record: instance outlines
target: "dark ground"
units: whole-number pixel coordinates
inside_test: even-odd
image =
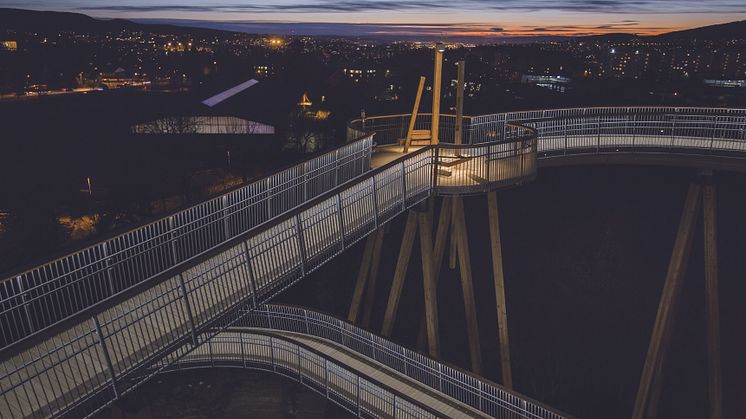
[[[168,373],[152,379],[135,392],[118,402],[115,407],[100,414],[98,418],[137,419],[168,419],[173,418],[192,419],[222,418],[226,419],[241,418],[272,419],[301,418],[309,419],[322,418],[349,418],[350,414],[314,392],[291,380],[269,373],[229,368],[217,368],[201,370],[187,370]]]
[[[577,167],[541,170],[535,183],[499,193],[514,388],[521,392],[564,411],[583,418],[626,418],[630,415],[689,181],[698,175],[691,169],[612,167]],[[724,417],[745,417],[746,411],[740,401],[746,397],[746,387],[742,379],[746,371],[746,336],[743,332],[746,314],[742,301],[746,286],[743,280],[746,269],[746,175],[717,173],[719,241]],[[701,418],[707,415],[702,224],[700,215],[676,321],[672,355],[659,414],[660,418]],[[480,196],[465,199],[484,363],[487,378],[500,381],[496,315],[492,283],[486,199]],[[362,251],[362,242],[353,249],[283,295],[281,302],[307,305],[345,317]],[[444,262],[439,295],[442,359],[462,367],[470,366],[458,270],[450,271]],[[394,339],[414,348],[423,305],[419,248],[416,242],[394,332]],[[403,219],[394,220],[386,238],[372,325],[374,331],[380,328],[403,228]]]

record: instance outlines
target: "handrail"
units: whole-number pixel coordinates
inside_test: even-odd
[[[25,336],[0,350],[3,367],[0,373],[0,409],[17,409],[16,416],[64,412],[86,400],[111,400],[137,386],[139,372],[186,343],[198,347],[205,332],[238,307],[254,307],[270,299],[390,220],[434,194],[447,193],[436,170],[442,163],[441,153],[453,147],[445,145],[425,147],[336,187],[314,191],[316,197],[261,224],[239,233],[191,258],[170,266],[158,273],[75,313],[37,333]],[[552,153],[557,156],[597,153],[614,153],[616,149],[677,153],[703,150],[716,156],[744,158],[746,154],[746,118],[740,114],[723,117],[698,111],[669,118],[668,114],[595,116],[594,111],[576,111],[582,116],[528,123],[533,128],[518,127],[503,114],[487,116],[470,125],[470,136],[462,149],[474,151],[464,161],[480,161],[487,165],[495,149],[507,145],[534,153]],[[87,369],[59,384],[58,369],[69,365],[85,365]],[[33,309],[24,298],[28,296],[28,290],[21,290],[12,308],[22,315]],[[500,160],[508,164],[525,164],[523,150]],[[538,139],[511,132],[512,127],[523,132],[538,132]],[[94,285],[106,284],[104,274]],[[529,167],[523,174],[536,170]]]
[[[403,417],[431,418],[444,417],[443,413],[416,397],[400,392],[388,383],[339,360],[304,342],[287,335],[275,333],[271,330],[227,329],[156,373],[161,374],[188,369],[231,367],[255,369],[271,372],[295,380],[359,417],[365,414],[375,417]],[[453,402],[454,408],[464,408]],[[444,404],[450,406],[449,400],[445,400]],[[329,349],[335,348],[331,345],[326,345]]]
[[[154,276],[212,249],[234,237],[295,208],[313,198],[369,170],[372,148],[372,135],[367,135],[351,143],[205,201],[37,266],[8,276],[0,282],[0,348],[45,328]]]
[[[521,418],[561,418],[567,415],[514,391],[457,367],[431,358],[419,352],[405,347],[334,316],[295,306],[268,304],[246,313],[228,325],[228,330],[239,328],[262,329],[291,332],[306,336],[311,336],[333,342],[370,359],[380,363],[432,389],[493,417],[509,414],[514,414]]]
[[[86,402],[105,404],[136,387],[141,383],[138,372],[187,343],[197,347],[204,332],[239,307],[254,307],[272,298],[407,209],[417,205],[431,195],[433,149],[424,148],[323,194],[300,207],[236,237],[198,257],[185,262],[77,314],[39,333],[31,335],[0,350],[0,411],[10,411],[13,418],[39,414],[58,415]],[[71,376],[62,372],[81,365],[87,367]]]

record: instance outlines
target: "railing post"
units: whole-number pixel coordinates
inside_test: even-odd
[[[112,275],[111,260],[108,249],[109,242],[108,240],[103,242],[102,249],[107,279],[109,285],[110,295],[115,294],[115,289]]]
[[[431,191],[436,191],[437,186],[439,159],[439,154],[440,146],[436,145],[433,151],[433,156],[431,160],[432,164],[431,177]]]
[[[304,317],[304,321],[306,330],[306,334],[310,334],[310,330],[308,318],[308,313],[307,309],[303,309]]]
[[[356,401],[357,399],[357,417],[361,417],[361,394],[360,375],[356,373],[357,381],[357,396]]]
[[[478,409],[481,411],[484,411],[483,408],[484,392],[483,387],[483,383],[480,379],[478,382],[479,383],[478,387],[479,399],[479,405]]]
[[[438,374],[439,386],[438,388],[440,392],[443,392],[443,380],[442,363],[438,362]]]
[[[178,274],[179,280],[182,297],[184,301],[185,308],[191,328],[192,336],[192,342],[194,347],[198,346],[198,342],[195,324],[191,307],[189,300],[187,291],[183,277],[183,273]]]
[[[402,199],[402,211],[406,211],[406,172],[404,162],[403,160],[400,164],[401,164],[401,171]]]
[[[239,340],[240,350],[243,368],[247,367],[246,357],[245,353],[244,344],[243,334],[239,332],[238,337],[239,335]]]
[[[277,367],[275,359],[273,339],[271,335],[269,338],[270,349],[271,351],[271,359],[273,371],[277,372]]]
[[[564,121],[564,142],[563,155],[565,155],[567,154],[568,142],[568,121],[566,118]]]
[[[273,196],[272,188],[271,185],[270,181],[273,177],[277,176],[275,175],[268,177],[265,182],[265,185],[267,197],[267,219],[271,219],[272,217],[272,207],[271,203]]]
[[[115,399],[118,399],[119,397],[118,391],[116,383],[116,377],[115,373],[108,349],[105,343],[105,339],[101,328],[96,316],[95,315],[92,319],[99,341],[102,351],[110,376],[112,384],[112,388],[114,393]]]
[[[303,202],[304,202],[308,201],[308,197],[309,195],[308,190],[309,184],[310,186],[309,175],[309,162],[307,162],[303,164]]]
[[[298,359],[297,367],[299,379],[299,381],[302,385],[303,382],[302,379],[301,360],[301,350],[300,345],[296,345],[297,349],[297,353]]]
[[[326,397],[329,398],[329,373],[328,360],[324,357],[325,383]]]
[[[339,186],[341,182],[341,176],[339,162],[339,149],[335,150],[335,186]]]
[[[336,193],[336,204],[338,211],[338,216],[340,240],[341,246],[343,250],[346,248],[345,243],[345,231],[343,211],[341,197],[341,193]]]
[[[597,119],[597,153],[601,152],[600,151],[601,131],[601,116],[599,115]]]
[[[224,230],[225,240],[228,240],[231,236],[231,232],[229,220],[228,211],[227,194],[224,194],[221,200],[223,208],[223,218]]]
[[[675,132],[676,128],[677,114],[673,114],[672,124],[671,129],[671,147],[672,149],[675,145]]]
[[[378,211],[379,213],[378,204],[377,193],[377,189],[376,176],[372,175],[371,177],[373,194],[372,192],[373,200],[373,209],[374,223],[375,229],[379,228]]]
[[[257,294],[258,290],[255,277],[252,266],[251,261],[250,255],[247,242],[244,240],[242,241],[246,263],[246,271],[249,278],[249,283],[252,295],[252,299],[254,308],[258,307],[257,302]]]
[[[307,259],[306,254],[306,249],[305,242],[302,231],[302,226],[301,221],[300,214],[295,216],[296,224],[296,232],[300,258],[301,256],[301,270],[302,276],[305,276],[307,271],[306,268]]]
[[[716,135],[719,118],[719,116],[716,116],[714,120],[710,143],[710,151],[712,151],[714,147],[714,140]]]
[[[170,240],[173,260],[173,266],[179,263],[178,253],[177,248],[177,243],[178,237],[176,232],[174,228],[174,217],[169,215],[168,219],[168,223],[170,236]]]
[[[22,276],[18,275],[16,278],[17,284],[19,289],[19,293],[21,297],[21,300],[27,320],[27,324],[29,328],[29,331],[33,333],[36,329],[33,324],[31,313],[29,309],[29,303],[27,303],[27,299],[26,292],[23,282]],[[19,337],[21,334],[19,330]]]
[[[395,419],[398,417],[397,412],[397,396],[396,394],[392,392],[393,396],[393,415],[394,419]]]

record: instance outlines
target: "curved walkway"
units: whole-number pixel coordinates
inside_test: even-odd
[[[301,381],[312,379],[310,387],[319,390],[318,385],[332,382],[336,390],[342,387],[347,401],[355,400],[356,388],[348,384],[343,386],[328,379],[334,375],[327,365],[335,365],[375,383],[391,393],[400,395],[425,409],[444,417],[563,418],[567,416],[520,394],[453,366],[439,362],[335,317],[299,307],[278,305],[267,305],[242,314],[239,318],[229,321],[231,326],[195,349],[191,350],[169,364],[166,370],[188,367],[225,366],[263,367]],[[334,393],[324,392],[330,399],[335,400]],[[390,412],[382,417],[394,416]],[[313,356],[303,351],[315,352]]]
[[[356,354],[337,344],[302,334],[264,329],[228,329],[178,361],[174,367],[181,368],[227,366],[256,368],[274,372],[292,378],[313,389],[357,415],[364,412],[376,417],[402,417],[403,412],[419,417],[475,418],[489,416],[446,396],[442,395],[386,366]]]
[[[2,281],[0,292],[0,329],[7,345],[0,350],[0,411],[3,417],[53,416],[71,412],[75,416],[85,416],[105,406],[149,378],[141,373],[172,358],[174,351],[197,347],[218,332],[214,327],[240,308],[254,308],[269,300],[392,219],[437,193],[472,192],[499,185],[499,181],[486,186],[478,179],[501,179],[493,164],[496,155],[514,168],[514,159],[534,159],[537,152],[558,157],[625,152],[717,157],[746,166],[746,110],[683,108],[593,108],[490,115],[468,119],[468,145],[426,147],[370,171],[370,133],[357,142],[187,210]],[[445,154],[470,182],[462,191],[459,185],[440,186],[440,177],[448,177],[439,150],[452,150]],[[539,137],[530,137],[509,127],[519,122],[531,125]],[[519,182],[536,170],[535,159],[516,173]],[[383,131],[375,137],[384,142],[388,134]],[[449,123],[440,123],[446,133]],[[524,154],[515,145],[526,146]],[[116,255],[109,246],[119,246]]]

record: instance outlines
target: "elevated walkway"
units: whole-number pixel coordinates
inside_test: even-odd
[[[605,158],[619,152],[641,156],[686,156],[694,163],[714,159],[739,167],[746,165],[746,110],[683,108],[591,108],[501,114],[467,118],[465,145],[426,146],[371,169],[373,134],[365,131],[350,144],[193,207],[11,276],[0,282],[0,361],[0,412],[5,417],[87,416],[132,390],[160,368],[165,368],[221,331],[215,328],[241,309],[257,308],[401,213],[434,195],[476,193],[530,181],[543,161],[593,155]],[[407,119],[397,116],[367,120],[365,127],[374,131],[379,148],[398,136]],[[442,117],[442,138],[448,138],[450,116]],[[360,133],[352,121],[349,133]]]

